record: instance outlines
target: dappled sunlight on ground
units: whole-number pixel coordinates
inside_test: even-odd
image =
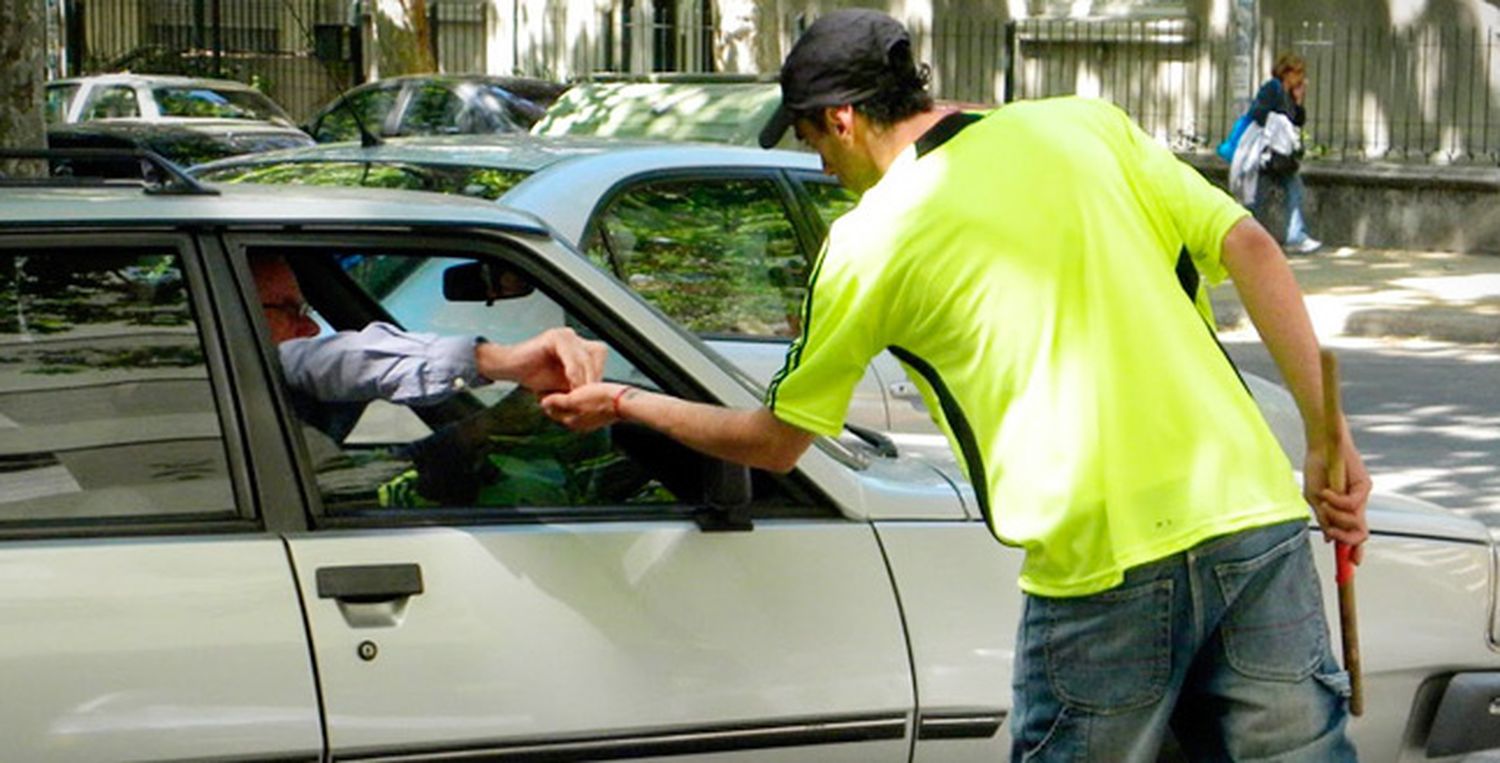
[[[1359,249],[1341,246],[1306,256],[1290,257],[1288,261],[1300,284],[1319,336],[1420,337],[1459,342],[1500,344],[1500,257],[1492,256]],[[1235,334],[1246,332],[1249,326],[1232,285],[1227,283],[1214,289],[1215,310],[1221,330]]]
[[[1412,341],[1345,339],[1332,342],[1340,359],[1344,407],[1360,449],[1379,489],[1425,499],[1461,514],[1474,516],[1493,527],[1500,527],[1500,347],[1470,346]],[[1251,340],[1229,343],[1231,354],[1243,368],[1271,379],[1280,379],[1264,348]]]

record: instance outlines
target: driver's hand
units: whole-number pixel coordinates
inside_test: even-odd
[[[597,383],[579,387],[569,392],[551,394],[542,398],[541,405],[546,414],[572,431],[589,432],[614,423],[617,419],[616,397],[630,390],[626,385],[611,383]]]
[[[571,328],[552,328],[524,342],[508,346],[482,342],[476,348],[476,363],[481,374],[490,379],[514,381],[542,395],[552,392],[567,391],[598,381],[602,378],[607,349],[603,342],[582,339]]]
[[[1343,493],[1337,492],[1328,486],[1326,454],[1323,448],[1314,446],[1308,449],[1304,465],[1304,497],[1314,509],[1320,526],[1326,539],[1351,545],[1351,559],[1355,565],[1362,560],[1362,545],[1369,535],[1365,509],[1372,486],[1371,478],[1349,434],[1347,425],[1342,425],[1340,452],[1344,458],[1347,488]]]

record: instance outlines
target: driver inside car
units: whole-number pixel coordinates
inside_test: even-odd
[[[519,389],[488,410],[442,427],[433,434],[397,449],[394,455],[415,465],[415,472],[395,476],[378,487],[382,505],[422,502],[447,506],[474,503],[487,470],[485,446],[496,436],[524,434],[549,424],[536,406],[534,394],[567,390],[602,378],[606,353],[605,344],[583,339],[568,327],[551,328],[515,345],[503,345],[475,336],[447,336],[410,332],[385,322],[372,322],[359,329],[322,333],[285,257],[258,253],[250,257],[251,271],[272,340],[277,350],[295,413],[302,422],[325,436],[320,445],[338,448],[353,430],[368,403],[377,399],[408,406],[433,406],[467,389],[501,381],[515,382]],[[309,451],[321,450],[318,437],[308,437]],[[320,467],[330,459],[313,454]]]

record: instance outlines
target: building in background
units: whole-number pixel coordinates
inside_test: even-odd
[[[1481,0],[1131,0],[893,0],[882,6],[912,29],[920,58],[931,63],[935,93],[946,100],[985,104],[1074,92],[1112,99],[1160,139],[1181,150],[1204,149],[1220,140],[1281,49],[1295,50],[1310,61],[1310,146],[1314,155],[1337,158],[1493,163],[1500,154],[1500,62],[1494,57],[1500,10]],[[796,37],[819,13],[853,3],[798,0],[425,0],[427,40],[439,71],[522,75],[570,81],[613,75],[774,73]],[[377,74],[371,55],[376,16],[411,7],[400,0],[56,0],[52,30],[66,38],[58,48],[61,70],[73,74],[125,69],[225,76],[256,84],[301,119],[336,93]]]

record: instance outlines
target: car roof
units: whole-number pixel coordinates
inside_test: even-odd
[[[221,89],[248,90],[259,92],[244,83],[233,80],[173,75],[118,73],[52,80],[46,85],[80,84],[87,83],[108,84],[112,83],[153,86],[157,85],[211,87]]]
[[[804,152],[761,149],[721,144],[612,139],[582,136],[534,136],[522,133],[412,137],[386,139],[381,145],[365,147],[356,142],[335,143],[242,156],[194,167],[194,172],[228,167],[287,162],[352,161],[403,162],[441,166],[470,166],[520,170],[535,173],[561,163],[588,161],[603,167],[617,162],[611,158],[628,157],[631,167],[680,168],[698,166],[770,166],[819,171],[822,164],[816,155]]]
[[[696,170],[787,169],[818,173],[823,169],[818,155],[798,151],[772,150],[720,144],[615,139],[583,136],[534,136],[527,134],[428,136],[389,140],[381,145],[366,148],[357,143],[337,143],[232,157],[194,167],[193,173],[235,166],[252,166],[284,162],[359,161],[523,170],[532,174],[502,194],[501,202],[510,208],[529,212],[546,221],[563,240],[580,245],[594,204],[625,179],[651,173],[690,173]]]
[[[166,225],[206,224],[405,225],[457,227],[490,227],[545,235],[549,230],[532,216],[487,201],[383,189],[239,185],[210,185],[221,194],[147,194],[137,184],[112,186],[68,187],[21,186],[0,188],[0,227],[137,226],[156,229]]]

